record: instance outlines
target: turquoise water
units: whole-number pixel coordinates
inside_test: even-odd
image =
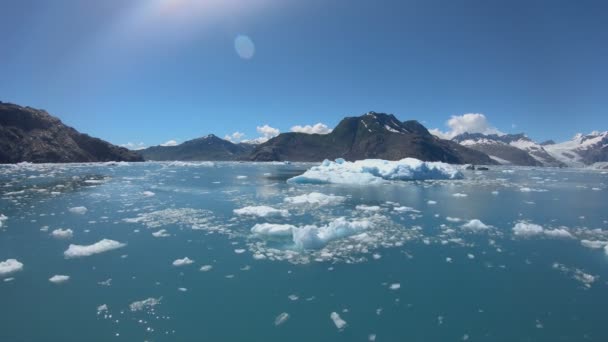
[[[0,232],[0,261],[15,259],[23,264],[22,269],[0,275],[0,341],[371,341],[608,341],[606,322],[608,311],[608,255],[603,247],[608,238],[608,174],[597,171],[518,168],[500,168],[486,172],[465,171],[465,180],[413,182],[390,182],[374,186],[290,185],[285,180],[306,170],[311,164],[183,163],[146,163],[126,165],[104,165],[100,164],[0,166],[0,214],[5,215]],[[359,231],[339,236],[312,250],[298,249],[290,235],[258,236],[249,231],[257,223],[324,226],[340,218],[366,225]],[[122,247],[87,256],[65,257],[70,244],[90,245],[104,239],[116,240]],[[328,204],[293,203],[286,199],[317,192],[335,197]],[[251,206],[270,206],[279,212],[267,217],[237,215],[233,210]],[[487,227],[470,230],[462,226],[476,218]],[[72,237],[53,237],[53,230],[72,229]],[[538,227],[523,235],[512,230],[518,223],[523,227]],[[346,324],[339,328],[329,316],[335,311]],[[69,281],[55,283],[48,280],[54,275],[68,275]],[[187,257],[192,263],[174,267],[173,261]],[[147,299],[154,305],[136,304]]]

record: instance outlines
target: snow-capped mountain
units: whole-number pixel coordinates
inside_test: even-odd
[[[496,161],[502,164],[529,166],[565,166],[565,164],[553,157],[544,147],[528,138],[525,134],[506,134],[502,135],[494,134],[470,133],[465,133],[457,136],[452,139],[462,145],[479,151],[487,154]]]
[[[577,134],[572,140],[560,143],[550,140],[539,144],[529,138],[524,134],[509,134],[499,135],[495,134],[467,133],[461,134],[451,139],[462,145],[488,154],[491,158],[503,164],[531,166],[556,166],[585,167],[591,165],[600,168],[604,167],[608,161],[608,131],[602,132],[596,131],[586,135]]]
[[[546,145],[545,148],[553,157],[570,166],[580,167],[597,163],[608,162],[608,131],[601,132],[595,131],[587,135],[579,134],[575,135],[572,140],[560,143]]]

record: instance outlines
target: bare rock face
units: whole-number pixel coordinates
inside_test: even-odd
[[[394,160],[410,157],[426,161],[440,161],[459,164],[496,164],[496,162],[483,153],[460,145],[455,142],[441,139],[430,134],[424,126],[414,120],[401,122],[394,115],[370,112],[358,117],[348,117],[342,120],[332,132],[328,134],[283,133],[256,147],[250,156],[250,160],[259,161],[320,161],[324,159],[343,158],[349,160],[356,160],[374,158]]]
[[[140,161],[144,159],[136,153],[125,148],[113,145],[103,140],[80,133],[73,128],[65,125],[57,118],[52,116],[43,110],[34,109],[30,107],[23,107],[13,104],[0,102],[0,163],[15,163],[22,162],[45,163],[91,162],[120,161]]]

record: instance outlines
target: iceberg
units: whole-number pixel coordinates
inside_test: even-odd
[[[293,231],[296,227],[292,225],[284,224],[260,223],[262,224],[257,224],[251,228],[251,232],[257,235],[270,236],[291,236]]]
[[[332,221],[328,224],[324,226],[318,227],[314,225],[309,225],[293,229],[292,231],[293,237],[293,241],[298,248],[303,249],[316,249],[324,247],[328,243],[334,240],[354,235],[372,227],[372,222],[369,220],[363,220],[347,221],[343,216]]]
[[[452,165],[441,162],[426,162],[412,158],[407,158],[396,161],[392,161],[377,159],[368,159],[351,162],[348,162],[341,158],[334,161],[325,160],[321,165],[312,167],[303,174],[286,180],[288,183],[297,184],[352,184],[356,185],[379,184],[388,181],[426,180],[429,179],[462,179],[463,175],[458,168]]]

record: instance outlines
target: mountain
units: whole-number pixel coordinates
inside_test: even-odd
[[[143,161],[139,155],[122,147],[115,146],[103,140],[80,133],[73,128],[65,125],[57,118],[52,116],[45,111],[27,107],[23,107],[13,104],[0,102],[0,163],[32,162],[36,163],[53,162],[91,162],[114,161]]]
[[[462,145],[487,154],[493,159],[502,164],[518,165],[523,166],[566,166],[564,164],[552,156],[545,148],[546,147],[536,143],[530,139],[523,133],[517,134],[507,134],[501,135],[493,134],[471,133],[464,133],[453,138],[452,140]]]
[[[175,146],[154,146],[138,151],[143,158],[147,160],[162,161],[172,160],[193,161],[228,161],[240,159],[245,159],[254,148],[254,145],[241,143],[242,144],[236,144],[220,138],[212,134],[204,137],[190,140]]]
[[[358,117],[348,117],[342,120],[330,134],[283,133],[256,147],[250,156],[250,160],[259,161],[320,161],[324,159],[344,158],[348,160],[375,158],[394,160],[411,157],[427,161],[441,161],[452,163],[497,164],[485,154],[465,147],[455,142],[441,139],[432,135],[425,127],[416,121],[409,121],[401,122],[395,116],[381,113],[370,112]]]
[[[544,146],[547,151],[558,160],[570,166],[580,167],[600,162],[608,162],[608,131],[601,132],[595,131],[587,135],[579,134],[575,135],[572,140],[555,144],[551,144]]]

